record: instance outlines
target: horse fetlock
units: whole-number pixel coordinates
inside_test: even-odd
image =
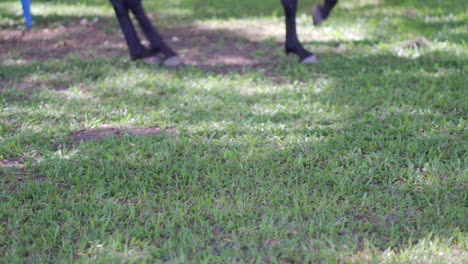
[[[182,65],[183,63],[182,59],[178,56],[173,56],[171,57],[167,58],[161,63],[165,66],[170,67],[176,67]]]
[[[313,64],[318,63],[320,62],[320,58],[315,55],[314,56],[313,54],[305,58],[300,60],[300,63],[303,64]]]

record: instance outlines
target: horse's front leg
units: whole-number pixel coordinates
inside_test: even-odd
[[[286,53],[293,53],[299,56],[300,62],[304,64],[316,63],[320,61],[319,58],[304,48],[298,39],[296,29],[296,14],[297,10],[298,0],[281,0],[285,12],[286,26],[286,40],[285,47]]]
[[[313,18],[314,25],[318,25],[323,21],[328,18],[329,15],[334,6],[337,4],[338,0],[325,0],[323,6],[319,5],[314,6],[311,11]]]
[[[113,6],[119,23],[124,34],[124,36],[128,46],[131,58],[133,60],[149,57],[151,56],[151,52],[144,47],[141,43],[136,31],[133,25],[129,15],[129,8],[123,0],[110,0]]]
[[[163,65],[168,66],[177,66],[181,64],[182,60],[178,56],[176,52],[174,51],[166,44],[156,28],[152,24],[145,12],[141,3],[141,0],[126,0],[132,3],[130,6],[131,11],[133,12],[139,23],[143,31],[150,43],[151,47],[151,52],[154,54],[162,55]]]

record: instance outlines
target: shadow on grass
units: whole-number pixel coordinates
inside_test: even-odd
[[[2,70],[0,74],[3,80],[20,78],[35,74],[34,68],[51,68],[58,64],[57,68],[64,67],[63,63],[73,63],[75,59],[80,69],[94,63],[105,64],[101,59],[126,56],[126,46],[124,40],[119,37],[119,30],[115,24],[113,29],[109,19],[102,19],[99,23],[86,26],[54,27],[56,28],[34,30],[24,36],[8,38],[1,40],[1,44],[6,48],[1,56],[4,58]],[[225,74],[229,72],[253,68],[253,70],[264,71],[269,74],[275,71],[287,72],[290,67],[288,62],[295,61],[284,57],[283,52],[283,44],[274,40],[252,40],[248,34],[226,29],[209,29],[183,25],[162,29],[164,36],[173,47],[180,52],[187,65],[195,66],[207,71],[213,71]],[[369,64],[373,59],[373,55],[361,54],[361,58],[354,58],[350,60],[338,51],[332,50],[343,44],[361,47],[367,46],[371,48],[379,44],[379,41],[371,37],[365,40],[353,41],[310,41],[304,43],[312,51],[317,47],[325,47],[327,53],[322,56],[335,62],[308,66],[313,72],[327,74],[337,68],[334,63],[339,59],[345,63],[337,70],[348,69],[350,73],[354,73],[358,68],[354,65],[357,60],[360,65]],[[404,58],[398,58],[379,55],[375,58],[383,64],[377,66],[384,70],[388,65],[400,63],[407,65]],[[415,65],[419,63],[432,63],[429,57],[414,60]],[[297,67],[297,70],[304,70],[304,80],[310,76],[305,67]],[[113,63],[122,64],[124,68],[129,66],[128,62],[117,61]],[[104,74],[102,69],[97,69],[96,78]],[[79,61],[83,58],[88,58],[90,63]],[[46,66],[45,62],[51,59],[55,61]],[[111,35],[104,32],[111,29]],[[62,63],[56,59],[65,59]],[[460,64],[460,60],[453,63]]]
[[[73,57],[62,60],[43,60],[25,53],[34,63],[3,65],[0,77],[7,80],[10,87],[0,89],[2,109],[19,108],[18,112],[2,114],[2,119],[13,120],[21,116],[37,129],[25,129],[4,123],[0,127],[2,135],[13,135],[2,142],[1,153],[8,161],[18,161],[13,155],[29,150],[41,150],[31,155],[31,164],[24,173],[44,176],[38,181],[1,182],[6,185],[16,184],[15,193],[3,191],[0,198],[8,208],[2,214],[0,220],[7,223],[9,237],[2,243],[3,249],[10,252],[19,245],[34,245],[16,253],[23,258],[41,258],[32,254],[39,249],[52,261],[67,250],[63,245],[71,245],[70,256],[82,257],[92,241],[124,248],[150,248],[145,252],[163,261],[169,258],[164,252],[180,253],[181,246],[192,257],[231,254],[246,262],[254,262],[253,255],[303,262],[313,253],[319,262],[327,257],[339,259],[367,249],[403,249],[424,239],[452,239],[460,232],[465,232],[465,182],[462,169],[466,154],[463,147],[463,127],[458,125],[466,114],[462,90],[467,79],[460,73],[463,61],[446,52],[432,52],[415,59],[397,57],[387,54],[347,54],[329,51],[320,65],[297,65],[276,55],[264,57],[246,56],[244,62],[213,64],[200,59],[213,54],[213,46],[205,47],[218,38],[238,42],[240,49],[229,45],[230,53],[224,57],[247,55],[263,47],[281,48],[275,41],[254,42],[227,31],[184,33],[187,38],[209,36],[195,49],[187,48],[188,43],[174,42],[175,46],[193,57],[194,65],[172,70],[124,62],[117,58],[79,58],[80,53],[72,50]],[[157,111],[166,108],[161,122],[179,125],[180,135],[131,136],[111,137],[79,144],[70,137],[75,131],[67,127],[74,118],[79,123],[100,111],[100,107],[123,108],[135,116],[146,114],[148,104]],[[68,98],[67,89],[82,83],[89,89],[81,91],[87,98]],[[135,71],[151,76],[129,87],[123,80]],[[37,86],[26,84],[21,96],[15,89],[22,80],[37,81]],[[210,89],[192,85],[189,80],[207,85],[211,79],[221,79]],[[245,82],[224,87],[233,78],[253,78],[252,83]],[[342,42],[311,42],[306,45],[334,47]],[[279,88],[271,90],[247,90],[256,84]],[[43,48],[54,58],[64,58],[53,49]],[[365,40],[353,45],[373,46],[379,43]],[[261,112],[255,107],[263,105],[275,111]],[[11,169],[1,165],[2,175],[10,175]],[[322,79],[328,80],[322,89],[315,89]],[[63,36],[46,40],[51,44],[60,40]],[[115,79],[102,90],[102,82]],[[124,53],[125,46],[112,51]],[[36,106],[42,111],[28,113]],[[77,33],[72,38],[81,39],[83,35]],[[7,152],[9,145],[16,152]],[[105,115],[101,122],[111,120]]]
[[[43,212],[40,216],[50,219],[40,230],[28,230],[29,238],[35,241],[41,237],[49,238],[49,230],[61,226],[68,230],[55,233],[55,239],[77,246],[69,238],[79,237],[78,242],[98,240],[106,244],[121,243],[111,235],[118,231],[124,240],[132,240],[127,246],[144,248],[147,254],[155,250],[156,258],[167,259],[168,255],[156,253],[159,249],[165,248],[164,252],[180,251],[180,245],[184,245],[184,252],[197,259],[197,252],[209,255],[235,254],[238,258],[248,262],[257,254],[276,259],[288,259],[300,262],[313,256],[322,261],[325,255],[334,255],[335,260],[369,249],[402,251],[424,239],[448,239],[463,231],[465,219],[461,173],[454,162],[464,158],[459,146],[462,139],[444,135],[419,136],[409,137],[395,131],[390,135],[378,130],[369,137],[367,129],[377,129],[379,122],[394,122],[377,119],[368,121],[375,126],[371,128],[350,122],[338,130],[332,130],[323,140],[301,141],[317,133],[310,131],[290,131],[300,141],[290,142],[269,139],[269,131],[251,133],[254,140],[241,137],[226,143],[222,137],[205,140],[201,137],[170,137],[163,135],[145,137],[129,136],[91,141],[74,149],[63,149],[63,158],[53,158],[37,166],[35,173],[47,175],[47,181],[20,184],[19,193],[6,194],[6,198],[22,204],[41,196],[54,202],[55,208],[61,210],[61,216],[54,217],[51,211]],[[105,208],[113,213],[109,218],[111,223],[92,221],[105,212],[92,212],[78,204],[83,203],[93,208]],[[448,164],[442,172],[427,166],[426,162]],[[33,222],[40,221],[32,212],[22,211],[22,215]],[[60,250],[49,243],[43,248],[50,250],[53,259]],[[19,238],[23,229],[11,224],[11,228]],[[198,131],[200,135],[213,135],[213,130]],[[91,217],[72,219],[66,215],[84,215]],[[145,216],[139,217],[132,216],[134,209]],[[193,244],[187,242],[187,235],[198,242]],[[66,226],[73,221],[81,221],[80,225]],[[437,158],[439,151],[451,156]],[[238,245],[247,247],[237,253]],[[129,222],[121,223],[122,219],[133,219]]]

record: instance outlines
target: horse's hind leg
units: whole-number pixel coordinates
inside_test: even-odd
[[[314,6],[311,12],[312,13],[314,25],[318,25],[328,17],[331,11],[336,4],[337,4],[338,0],[325,0],[323,6],[318,5]]]
[[[304,48],[298,39],[296,29],[296,18],[297,6],[298,0],[281,0],[285,12],[286,26],[286,40],[285,47],[286,53],[293,53],[299,56],[300,62],[306,64],[319,62],[319,58],[314,55],[310,52],[305,49]]]
[[[149,41],[151,45],[152,50],[157,52],[161,52],[168,56],[172,56],[177,55],[170,47],[166,45],[161,36],[157,30],[152,24],[145,12],[141,4],[141,0],[126,0],[128,1],[132,1],[137,3],[130,6],[131,11],[133,12],[139,23],[145,35]]]
[[[138,59],[147,57],[151,55],[150,51],[148,50],[142,45],[129,16],[129,11],[123,0],[110,0],[114,8],[115,12],[123,33],[129,49],[131,59]]]
[[[151,51],[155,54],[162,53],[164,58],[163,64],[167,66],[176,66],[182,63],[182,62],[175,52],[166,44],[157,30],[152,24],[145,12],[141,4],[141,0],[126,0],[134,2],[130,7],[131,11],[133,12],[139,23],[145,35],[149,41],[151,46]]]

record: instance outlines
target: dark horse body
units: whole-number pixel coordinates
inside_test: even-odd
[[[153,62],[158,63],[160,62],[168,66],[174,66],[178,65],[182,62],[177,55],[178,54],[166,44],[155,27],[153,27],[144,10],[141,4],[141,0],[110,0],[113,6],[127,43],[129,50],[132,59],[144,59],[149,63]],[[304,48],[298,38],[296,30],[296,16],[298,0],[280,0],[284,9],[286,22],[286,34],[285,49],[286,53],[291,53],[295,54],[299,57],[299,61],[306,64],[319,62],[319,58]],[[317,5],[312,9],[312,13],[314,20],[314,24],[318,24],[328,17],[329,13],[339,0],[325,0],[324,5]],[[134,14],[150,43],[150,49],[143,46],[140,41],[131,20],[129,16],[129,10]]]

